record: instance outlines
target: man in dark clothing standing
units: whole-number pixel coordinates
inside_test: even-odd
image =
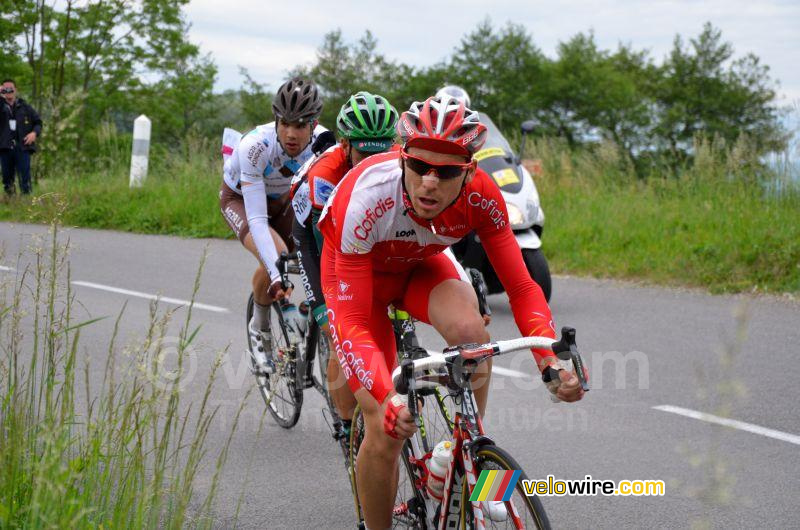
[[[22,99],[17,97],[15,82],[11,79],[5,79],[0,90],[4,100],[0,104],[0,161],[2,165],[3,184],[6,194],[11,195],[15,194],[15,173],[19,174],[21,192],[28,195],[31,191],[30,158],[32,153],[36,151],[36,141],[42,131],[42,122],[37,112],[26,102]]]

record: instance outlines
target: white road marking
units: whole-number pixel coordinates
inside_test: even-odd
[[[166,297],[160,297],[156,295],[94,283],[82,281],[71,281],[72,284],[126,295],[151,300],[159,300],[163,302],[184,306],[190,306],[190,301],[183,300]],[[194,302],[193,307],[195,308],[220,313],[228,313],[230,312],[227,308]]]
[[[15,271],[15,269],[11,267],[1,266],[0,267],[0,271],[13,272]]]
[[[528,378],[529,374],[497,366],[493,366],[492,369],[493,373],[500,375],[513,377],[520,378]]]
[[[653,406],[654,409],[681,415],[695,419],[734,428],[756,434],[795,444],[800,446],[800,436],[736,420],[720,417],[710,414],[680,407],[669,405]]]

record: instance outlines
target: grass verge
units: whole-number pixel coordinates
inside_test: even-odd
[[[709,151],[679,177],[639,179],[624,169],[612,152],[565,156],[564,152],[553,152],[552,147],[539,145],[545,165],[543,176],[537,182],[547,217],[542,247],[554,272],[631,279],[642,279],[663,284],[703,287],[713,292],[761,291],[766,292],[800,292],[800,190],[784,185],[782,193],[773,193],[763,180],[754,178],[748,167]]]
[[[34,264],[13,276],[0,277],[0,491],[0,528],[156,528],[212,527],[211,512],[221,470],[242,408],[238,409],[227,441],[212,458],[207,442],[208,431],[217,411],[207,403],[222,356],[213,365],[202,400],[189,404],[183,402],[184,362],[199,328],[191,329],[191,305],[176,340],[165,336],[173,312],[159,313],[155,304],[151,305],[151,317],[143,343],[121,350],[115,344],[124,309],[118,316],[106,351],[88,351],[88,357],[79,356],[81,331],[99,320],[76,321],[66,250],[58,244],[57,229],[53,227],[50,241],[42,241],[29,261]],[[199,471],[210,464],[214,478],[204,495],[199,495],[196,486]],[[100,384],[90,365],[91,359],[105,359]],[[166,378],[163,363],[167,354],[175,365]],[[194,286],[199,287],[200,271]]]

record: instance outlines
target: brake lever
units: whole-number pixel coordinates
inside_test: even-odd
[[[553,344],[553,351],[559,360],[558,364],[560,368],[569,371],[575,371],[582,388],[585,392],[590,390],[585,371],[585,365],[583,360],[577,349],[575,338],[576,333],[574,328],[564,327],[562,330],[562,338]],[[542,374],[542,378],[545,383],[560,380],[557,369],[548,366]]]
[[[472,285],[478,299],[479,305],[479,310],[482,315],[491,316],[492,313],[487,298],[488,291],[483,274],[478,269],[470,268],[468,270]]]
[[[584,363],[582,358],[577,349],[576,340],[576,329],[569,327],[562,327],[562,339],[553,344],[553,351],[561,362],[563,369],[570,371],[574,370],[584,391],[590,390],[586,376]],[[554,377],[553,374],[549,373],[551,379],[558,379],[557,372]]]
[[[288,267],[288,254],[286,251],[282,251],[278,260],[276,264],[280,275],[281,282],[281,286],[282,290],[286,291],[290,288],[294,287],[292,282],[289,280]]]
[[[406,358],[401,361],[401,377],[395,388],[398,394],[407,395],[407,405],[409,412],[418,428],[421,427],[421,420],[418,413],[416,390],[417,385],[413,372],[414,361],[410,358]]]
[[[422,427],[422,420],[418,412],[417,392],[416,387],[417,387],[417,383],[415,379],[411,379],[409,387],[408,400],[408,407],[409,411],[413,418],[414,422],[418,429]]]
[[[573,344],[570,348],[570,355],[573,367],[583,390],[588,392],[590,389],[586,376],[584,364],[583,360],[576,347]]]

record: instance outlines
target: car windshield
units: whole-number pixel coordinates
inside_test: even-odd
[[[500,148],[509,154],[513,154],[511,147],[498,128],[489,117],[486,113],[479,112],[481,122],[487,127],[488,133],[487,139],[482,149],[493,148]]]

